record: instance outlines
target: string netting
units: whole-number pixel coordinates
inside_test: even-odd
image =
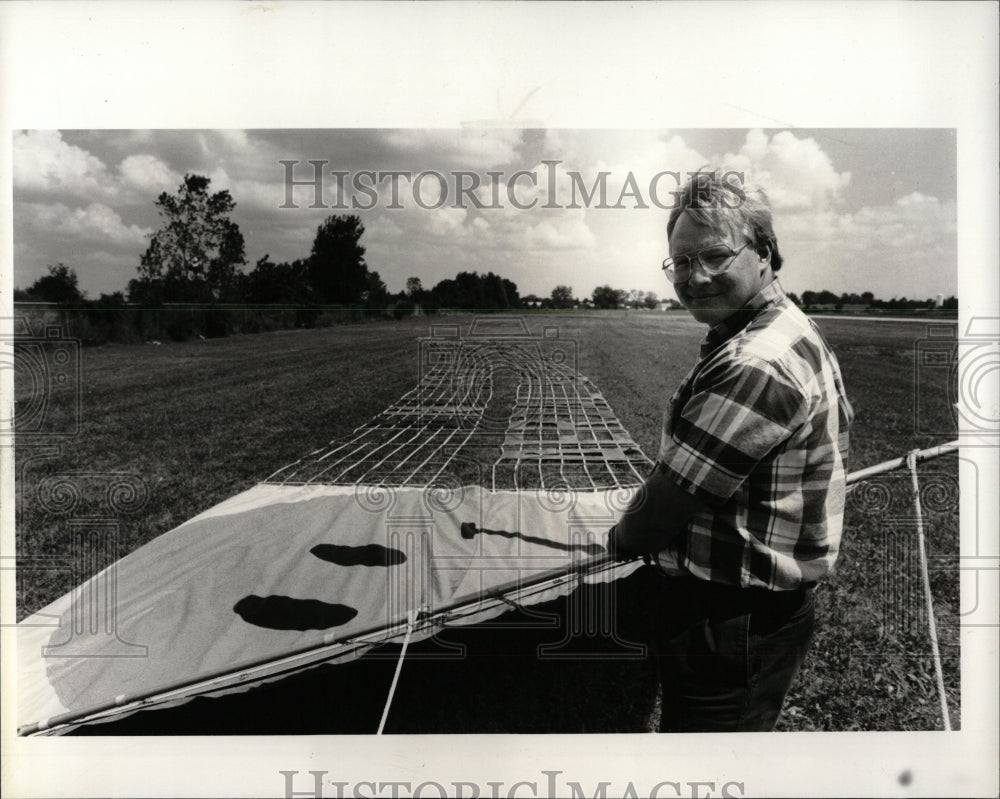
[[[398,486],[480,485],[493,490],[534,488],[583,490],[641,485],[652,464],[615,415],[595,384],[576,371],[572,344],[553,338],[474,336],[470,338],[431,337],[419,340],[421,372],[417,386],[344,439],[334,441],[270,475],[267,483]]]

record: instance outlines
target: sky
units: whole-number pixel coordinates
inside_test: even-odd
[[[515,282],[521,293],[548,296],[556,285],[569,285],[577,297],[589,296],[597,285],[674,296],[659,267],[668,253],[665,226],[678,177],[709,165],[737,172],[769,193],[783,266],[779,276],[787,291],[871,292],[882,299],[957,295],[956,139],[951,129],[790,129],[616,130],[469,127],[452,129],[238,130],[24,130],[13,133],[14,285],[24,289],[58,262],[74,268],[88,297],[126,289],[151,236],[162,224],[154,203],[160,192],[176,192],[186,172],[209,176],[212,191],[228,190],[237,204],[232,216],[246,239],[247,271],[264,255],[277,262],[307,257],[318,226],[330,214],[355,214],[363,220],[367,264],[393,292],[403,290],[409,277],[419,277],[425,289],[462,271],[494,272]],[[315,175],[310,160],[321,161],[322,197],[317,201],[315,185],[286,186],[286,177],[308,183]],[[602,173],[607,199],[599,197]],[[399,170],[398,178],[377,174]]]

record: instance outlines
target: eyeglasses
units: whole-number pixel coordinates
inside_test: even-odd
[[[705,274],[714,277],[722,274],[727,271],[737,256],[752,242],[748,241],[736,251],[725,245],[720,244],[711,246],[690,254],[664,259],[662,268],[668,280],[674,284],[686,282],[690,279],[695,261],[700,265]]]

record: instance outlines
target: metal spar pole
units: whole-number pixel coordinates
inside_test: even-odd
[[[916,466],[918,451],[914,449],[906,457],[906,462],[910,472],[914,506],[916,517],[918,545],[922,579],[927,608],[929,632],[942,716],[945,730],[950,732],[951,728],[948,707],[943,678],[943,674],[929,576],[919,490],[919,485]]]

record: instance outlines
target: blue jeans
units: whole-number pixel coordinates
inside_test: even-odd
[[[789,592],[773,592],[762,589],[740,589],[691,578],[664,576],[667,582],[655,626],[652,648],[659,670],[662,693],[661,732],[769,731],[774,728],[785,697],[805,657],[814,627],[814,605],[812,588]]]

